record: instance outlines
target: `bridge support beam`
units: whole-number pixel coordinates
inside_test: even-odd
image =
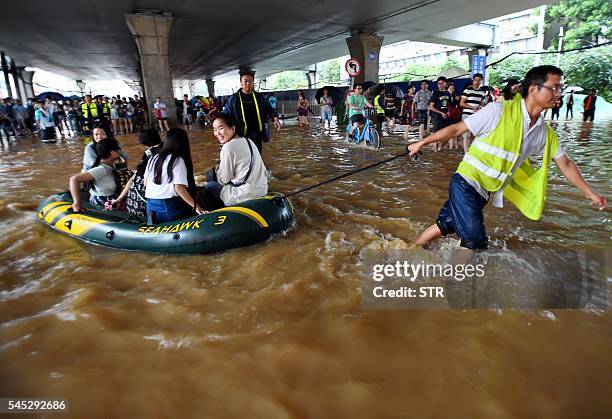
[[[384,37],[368,33],[358,33],[346,39],[350,54],[352,58],[356,58],[362,65],[361,73],[355,79],[355,83],[362,83],[366,81],[372,81],[378,83],[379,79],[379,57]]]
[[[23,80],[23,72],[25,71],[25,67],[16,67],[16,72],[18,80],[18,90],[19,88],[21,99],[22,97],[23,104],[26,104],[28,97],[29,99],[28,93],[26,89],[25,84]]]
[[[158,96],[167,107],[169,125],[177,125],[177,113],[174,98],[172,80],[170,72],[168,53],[168,39],[173,18],[169,13],[158,14],[144,13],[125,14],[126,23],[133,36],[139,51],[145,99],[150,113],[150,120],[155,122],[155,114],[153,104]]]
[[[34,71],[29,71],[21,70],[21,78],[22,78],[25,90],[26,96],[28,99],[34,97],[33,81]]]
[[[14,95],[14,99],[20,99],[23,103],[27,102],[27,98],[23,98],[23,92],[20,87],[20,81],[18,72],[18,68],[16,65],[14,60],[12,60],[12,62],[10,72],[12,73],[14,85],[15,92]]]
[[[214,85],[215,87],[215,82],[214,80],[209,78],[205,80],[208,91],[208,96],[214,98],[215,96],[215,90]]]
[[[5,54],[6,53],[2,52],[0,53],[1,59],[1,64],[7,91],[8,93],[8,97],[13,97],[13,94],[11,86],[9,79],[9,69]]]

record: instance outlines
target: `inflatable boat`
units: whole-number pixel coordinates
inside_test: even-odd
[[[72,198],[70,192],[66,191],[51,196],[43,200],[38,209],[38,219],[44,224],[62,233],[90,243],[125,250],[177,254],[201,254],[221,251],[264,241],[274,235],[286,232],[294,227],[294,215],[291,203],[285,196],[279,193],[271,193],[264,197],[246,201],[236,205],[219,209],[202,215],[170,222],[149,225],[146,220],[122,211],[109,211],[90,205],[83,196],[83,211],[76,213],[72,210]]]

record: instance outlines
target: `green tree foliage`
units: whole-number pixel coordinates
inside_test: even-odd
[[[534,66],[534,56],[530,55],[529,56],[523,55],[516,55],[508,58],[496,65],[487,68],[490,73],[489,80],[489,85],[503,87],[508,79],[513,78],[518,80],[522,80],[527,71]],[[493,58],[493,61],[497,61],[502,56]]]
[[[451,57],[448,57],[444,64],[441,65],[439,69],[441,71],[446,70],[452,68],[465,68],[467,69],[469,67],[467,61],[467,56],[461,56],[458,58],[453,56],[449,56]]]
[[[588,90],[593,89],[597,89],[600,95],[608,102],[612,101],[612,47],[602,47],[589,50],[564,54],[561,60],[560,65],[564,72],[566,85],[578,85]]]
[[[546,17],[545,19],[548,27],[553,23],[558,23],[564,26],[564,49],[568,49],[600,43],[605,39],[612,39],[612,2],[609,0],[561,0],[560,2],[547,8]],[[557,48],[558,39],[553,39],[553,48]]]
[[[437,65],[422,63],[424,64],[412,64],[406,67],[403,74],[399,77],[400,81],[406,81],[419,80],[424,78],[428,78],[430,79],[434,77],[438,74],[440,67],[441,66]]]
[[[588,90],[597,89],[600,95],[608,101],[612,101],[612,47],[600,47],[592,49],[562,54],[559,66],[564,72],[564,79],[565,85],[578,85]],[[514,55],[498,64],[489,68],[490,74],[490,84],[496,86],[503,87],[507,79],[512,78],[522,80],[529,69],[533,67],[535,59],[534,55]],[[540,64],[556,64],[556,54],[543,54]],[[502,57],[494,57],[494,61]]]
[[[303,88],[308,85],[308,82],[304,71],[296,71],[290,70],[279,73],[268,79],[268,90],[277,90],[294,89]]]
[[[323,63],[321,73],[321,81],[328,83],[338,83],[340,80],[340,71],[341,67],[340,62],[337,58],[332,60],[329,60]]]
[[[434,79],[440,72],[454,67],[465,68],[467,73],[468,64],[467,61],[467,57],[448,57],[444,63],[440,64],[431,64],[427,63],[411,64],[404,69],[404,73],[389,81],[414,81],[424,79]]]

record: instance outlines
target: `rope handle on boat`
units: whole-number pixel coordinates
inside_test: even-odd
[[[343,174],[327,180],[318,183],[314,185],[308,186],[297,190],[288,194],[287,197],[291,197],[306,191],[310,190],[355,174],[372,168],[389,162],[401,157],[408,155],[410,152],[410,150],[407,151],[399,154],[380,161],[374,163],[367,166],[350,171]],[[417,155],[413,156],[418,160],[418,156],[424,154],[420,150]]]

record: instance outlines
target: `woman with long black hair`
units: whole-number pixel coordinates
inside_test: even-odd
[[[160,151],[162,142],[157,130],[150,128],[141,131],[139,135],[139,142],[146,148],[141,160],[137,167],[135,172],[124,187],[120,195],[110,203],[111,207],[118,207],[122,210],[125,202],[125,208],[131,214],[143,217],[146,217],[146,205],[144,179],[144,173],[150,158],[155,155]]]
[[[168,131],[165,140],[159,153],[150,159],[144,172],[145,186],[145,196],[147,200],[146,210],[148,215],[157,223],[175,220],[191,216],[194,211],[200,215],[204,212],[201,207],[197,205],[193,197],[195,190],[195,183],[193,173],[193,168],[188,137],[187,133],[181,128],[173,128]]]

